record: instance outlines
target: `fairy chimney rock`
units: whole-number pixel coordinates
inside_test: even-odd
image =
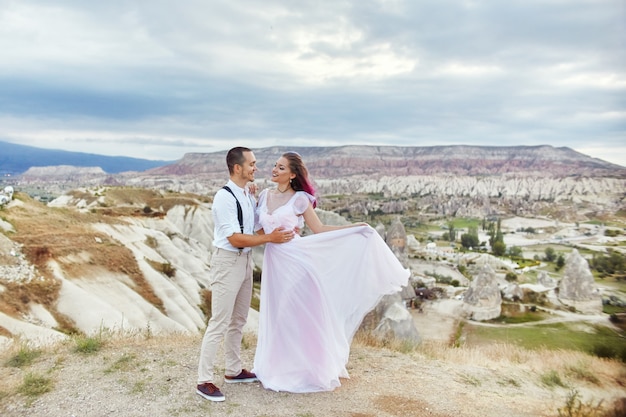
[[[421,339],[412,316],[410,312],[405,305],[400,294],[396,293],[383,296],[381,300],[374,309],[366,315],[361,324],[360,328],[366,331],[369,331],[381,339],[397,339],[407,341],[414,343],[418,343]]]
[[[407,237],[405,228],[399,218],[397,218],[390,225],[385,237],[386,242],[396,256],[405,268],[408,264],[408,253],[406,249],[407,243]]]
[[[493,319],[499,317],[501,313],[501,304],[502,300],[497,278],[495,272],[489,265],[485,265],[480,271],[471,283],[464,297],[463,309],[471,319],[480,321]]]
[[[575,248],[566,259],[565,264],[564,274],[558,285],[558,297],[561,302],[566,305],[574,308],[580,312],[590,314],[597,313],[602,311],[602,301],[589,267],[588,263]]]

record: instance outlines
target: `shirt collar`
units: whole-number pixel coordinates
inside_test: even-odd
[[[247,196],[247,192],[245,188],[242,188],[240,187],[231,180],[229,180],[227,184],[231,190],[238,190],[245,196]]]

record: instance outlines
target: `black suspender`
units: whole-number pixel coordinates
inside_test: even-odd
[[[223,186],[222,188],[228,191],[235,199],[237,206],[238,215],[238,219],[242,235],[244,232],[243,219],[243,215],[242,208],[237,198],[231,189],[227,186]],[[238,249],[242,249],[244,248],[240,248]]]

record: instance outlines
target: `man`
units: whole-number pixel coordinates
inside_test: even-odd
[[[293,239],[294,231],[279,228],[268,234],[254,235],[255,213],[255,201],[246,188],[247,184],[254,181],[254,175],[257,170],[255,157],[250,149],[243,147],[235,147],[228,152],[226,160],[230,176],[227,186],[230,190],[221,189],[215,194],[212,210],[214,222],[214,251],[211,264],[211,287],[212,291],[211,316],[203,338],[199,360],[197,394],[211,401],[224,401],[225,397],[214,383],[214,372],[213,368],[219,345],[224,339],[225,363],[225,373],[224,378],[226,383],[253,382],[257,380],[255,374],[242,368],[240,353],[243,331],[251,301],[253,263],[250,248],[269,242],[276,243],[284,243]]]

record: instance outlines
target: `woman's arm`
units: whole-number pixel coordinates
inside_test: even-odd
[[[340,226],[326,225],[322,223],[311,204],[309,203],[308,208],[304,211],[303,215],[305,222],[309,228],[314,233],[320,233],[335,230],[343,229],[347,228],[361,226],[365,226],[369,224],[365,223],[355,223],[353,224]]]

